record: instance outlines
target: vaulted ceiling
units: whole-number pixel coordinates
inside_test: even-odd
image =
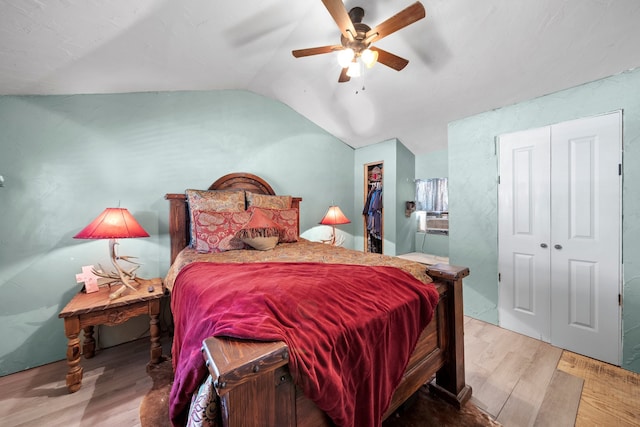
[[[81,94],[189,90],[244,89],[281,101],[355,148],[396,137],[417,155],[446,147],[448,122],[574,86],[640,66],[640,1],[632,0],[423,0],[427,17],[381,40],[375,45],[411,61],[400,73],[379,63],[348,83],[337,83],[340,70],[334,53],[295,59],[291,50],[340,43],[340,31],[320,0],[134,0],[0,0],[0,94]],[[365,10],[364,22],[373,27],[415,2],[411,0],[345,0],[346,9],[359,6]]]

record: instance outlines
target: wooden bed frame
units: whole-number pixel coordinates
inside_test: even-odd
[[[293,383],[288,367],[288,348],[284,342],[258,342],[210,337],[203,342],[203,358],[214,381],[214,388],[219,398],[223,426],[332,426],[331,421],[314,403],[305,397]],[[430,388],[450,403],[459,408],[471,398],[471,387],[465,384],[462,279],[469,274],[469,268],[439,264],[426,267],[440,294],[440,299],[431,322],[422,333],[400,384],[394,393],[390,406],[384,416],[384,420],[395,411],[424,384],[430,382]],[[189,241],[189,217],[185,194],[168,194],[164,197],[170,201],[170,219],[171,263]],[[261,194],[276,195],[270,185],[255,175],[244,173],[234,173],[222,177],[210,186],[209,190],[242,189]],[[293,198],[292,207],[299,208],[300,198]]]

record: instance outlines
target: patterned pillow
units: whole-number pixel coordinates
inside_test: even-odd
[[[282,228],[279,241],[280,243],[287,242],[297,242],[299,237],[298,234],[298,209],[293,208],[287,209],[267,209],[256,207],[248,207],[248,212],[253,212],[254,210],[258,210],[265,214],[266,217],[272,220]]]
[[[282,231],[281,227],[276,223],[267,217],[264,212],[255,209],[251,211],[251,218],[238,232],[236,236],[244,242],[255,249],[262,250],[266,250],[273,249],[278,243],[280,235]]]
[[[246,192],[247,204],[248,207],[253,206],[269,209],[287,209],[291,208],[292,198],[291,196],[283,196],[267,195],[252,193],[248,191]]]
[[[268,236],[246,237],[241,239],[244,243],[257,250],[265,251],[270,250],[276,247],[279,241],[279,236]]]
[[[201,190],[187,189],[185,193],[187,198],[190,214],[190,231],[191,239],[190,246],[195,247],[195,243],[194,212],[199,211],[218,212],[222,211],[231,212],[241,212],[245,210],[245,196],[243,190],[235,191],[219,191]]]
[[[248,211],[238,212],[229,212],[199,211],[193,211],[194,220],[193,225],[195,230],[194,234],[195,240],[194,247],[199,252],[220,252],[232,250],[246,249],[245,243],[235,235],[245,224],[249,222],[251,215]]]

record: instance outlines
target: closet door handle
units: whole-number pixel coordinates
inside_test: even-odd
[[[562,245],[558,244],[554,245],[554,248],[558,250],[561,250],[562,249]]]
[[[549,246],[545,243],[541,243],[540,246],[542,248],[546,248]]]

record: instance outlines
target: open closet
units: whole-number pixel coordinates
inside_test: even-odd
[[[365,198],[363,210],[364,222],[364,241],[365,252],[376,253],[383,254],[383,205],[382,201],[383,181],[383,162],[373,162],[365,165]]]

